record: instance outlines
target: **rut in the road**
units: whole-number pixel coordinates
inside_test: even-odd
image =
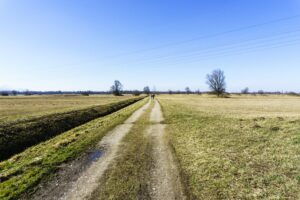
[[[156,100],[150,116],[150,121],[152,123],[147,131],[147,133],[151,139],[153,147],[153,152],[152,152],[154,163],[151,171],[150,190],[151,199],[164,200],[185,199],[184,193],[181,185],[179,173],[173,156],[167,140],[165,136],[165,130],[164,132],[165,125],[160,123],[163,121],[163,117],[161,109],[159,104]]]

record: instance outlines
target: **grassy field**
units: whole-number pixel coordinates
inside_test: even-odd
[[[31,118],[38,117],[59,112],[64,112],[68,111],[81,109],[92,106],[102,105],[127,99],[133,96],[125,96],[117,97],[110,95],[93,95],[89,96],[75,95],[34,95],[32,96],[27,96],[5,97],[0,97],[0,124],[1,124],[18,120],[27,120]]]
[[[116,111],[129,105],[141,99],[143,97],[138,97],[136,98],[131,98],[124,100],[120,99],[116,102],[112,103],[108,103],[104,105],[99,105],[86,108],[63,112],[55,113],[33,118],[4,125],[0,125],[0,149],[1,153],[0,157],[0,161],[7,158],[12,155],[20,152],[28,147],[39,143],[57,135],[96,118],[101,117]]]
[[[111,114],[104,117],[99,118],[59,135],[51,139],[32,147],[31,147],[7,160],[0,163],[0,199],[15,199],[25,192],[27,192],[42,179],[48,176],[56,170],[57,170],[62,163],[69,161],[79,156],[83,152],[98,142],[108,131],[128,118],[132,113],[143,105],[148,99],[143,100],[138,102]]]
[[[186,189],[190,199],[300,199],[300,98],[288,96],[231,96],[231,98],[216,98],[212,96],[188,95],[160,95],[159,100],[162,106],[168,133],[178,161]]]

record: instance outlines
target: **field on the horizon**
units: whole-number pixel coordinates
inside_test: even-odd
[[[159,100],[163,109],[168,136],[178,161],[184,183],[190,199],[300,199],[300,97],[277,95],[231,95],[231,98],[220,98],[204,95],[160,95]]]
[[[0,123],[9,122],[19,120],[27,120],[31,118],[38,117],[50,114],[69,111],[76,110],[93,106],[102,105],[119,101],[120,100],[124,100],[132,97],[128,95],[117,97],[110,95],[92,95],[88,96],[76,95],[37,95],[25,96],[20,96],[0,97]]]

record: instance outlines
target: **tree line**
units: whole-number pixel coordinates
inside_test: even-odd
[[[217,69],[206,75],[206,83],[211,91],[207,92],[201,92],[199,89],[194,91],[191,90],[189,86],[185,87],[184,91],[176,90],[178,91],[167,90],[169,91],[151,91],[149,86],[145,86],[142,91],[138,90],[123,90],[123,84],[119,80],[115,80],[109,91],[89,91],[91,90],[85,91],[28,91],[30,90],[22,91],[18,91],[14,90],[8,91],[0,91],[0,95],[5,96],[27,95],[26,96],[32,95],[36,95],[49,94],[47,95],[56,94],[79,94],[84,96],[88,96],[94,94],[112,94],[116,96],[121,96],[124,94],[131,94],[137,96],[143,93],[144,94],[148,95],[152,93],[161,94],[200,94],[205,93],[218,95],[216,96],[221,97],[226,97],[227,94],[226,89],[226,78],[223,70]],[[236,94],[254,94],[252,95],[261,94],[259,95],[268,94],[285,94],[298,96],[300,94],[293,92],[285,92],[285,93],[277,91],[278,92],[264,92],[263,90],[259,90],[256,92],[251,92],[247,86],[246,88],[242,89],[240,93],[233,93]]]

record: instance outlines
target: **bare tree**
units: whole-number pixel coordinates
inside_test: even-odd
[[[191,93],[191,91],[189,87],[186,87],[185,90],[187,95]]]
[[[149,95],[151,91],[150,90],[149,86],[145,86],[143,89],[144,93],[147,95]]]
[[[264,93],[264,91],[262,90],[258,90],[258,92],[257,93],[261,95],[265,94]]]
[[[12,90],[11,92],[13,96],[16,96],[18,92],[16,90]]]
[[[111,92],[116,96],[121,96],[122,94],[123,85],[122,85],[120,81],[116,80],[114,81],[114,85],[111,86]]]
[[[222,70],[218,69],[215,69],[211,74],[207,74],[207,82],[206,82],[211,90],[218,96],[223,95],[221,94],[225,93],[226,88],[225,77],[224,72]]]
[[[242,94],[249,94],[249,88],[247,87],[242,90],[241,91]]]

